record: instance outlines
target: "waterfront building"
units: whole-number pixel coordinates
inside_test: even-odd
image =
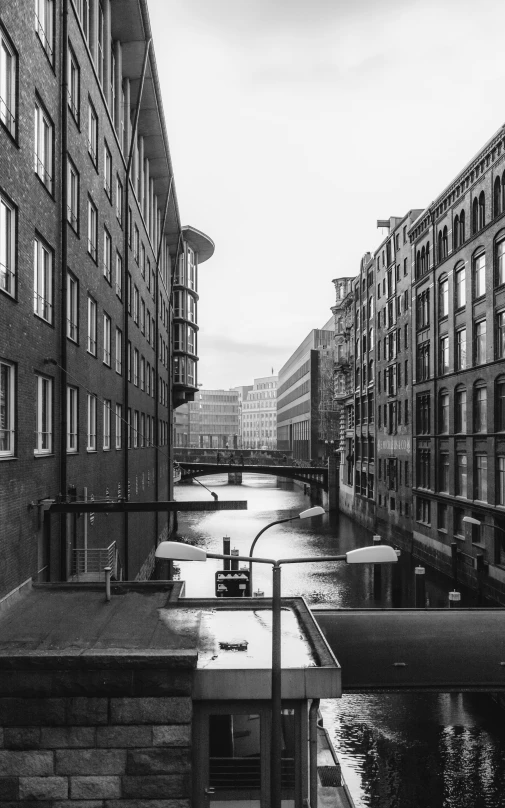
[[[238,401],[239,395],[237,390],[206,390],[200,389],[195,395],[194,401],[179,406],[175,412],[174,424],[175,430],[175,447],[183,447],[221,449],[236,449],[238,444],[239,426],[239,406]]]
[[[411,273],[409,230],[423,210],[415,209],[401,217],[392,217],[377,224],[387,227],[387,235],[374,253],[370,290],[370,305],[376,325],[369,321],[369,349],[375,352],[375,414],[371,412],[368,419],[374,419],[376,438],[375,452],[376,508],[375,526],[379,533],[386,533],[393,539],[398,532],[403,533],[412,531],[412,396]]]
[[[337,413],[333,395],[334,383],[334,317],[321,329],[313,329],[307,336],[280,370],[277,393],[277,449],[281,451],[292,451],[296,460],[324,462],[328,454],[328,440],[336,441],[339,436]]]
[[[117,578],[149,578],[153,567],[155,542],[169,535],[168,514],[77,515],[48,518],[48,508],[54,500],[119,499],[146,501],[172,498],[171,436],[173,403],[190,399],[196,390],[196,281],[198,264],[212,255],[213,242],[194,228],[181,227],[146,0],[105,0],[1,3],[0,35],[2,39],[0,129],[0,506],[2,566],[0,573],[0,599],[31,580],[65,580],[96,573],[104,550]],[[175,358],[172,372],[172,279],[175,269]]]
[[[334,319],[334,339],[335,353],[334,376],[334,403],[337,414],[337,434],[332,449],[339,454],[340,466],[339,488],[341,508],[347,512],[352,512],[354,499],[354,332],[354,310],[353,277],[333,279],[336,299],[331,309]]]
[[[253,389],[253,385],[243,385],[232,388],[234,390],[238,392],[238,440],[237,444],[239,449],[244,448],[245,444],[243,439],[244,431],[243,410],[245,401],[249,392]]]
[[[505,127],[501,127],[416,221],[410,231],[413,279],[413,336],[415,363],[413,379],[415,406],[414,449],[416,460],[413,480],[415,504],[414,542],[426,559],[448,568],[455,550],[461,571],[475,567],[486,574],[488,592],[505,593],[505,381]]]
[[[253,387],[248,392],[243,405],[243,420],[242,443],[243,448],[252,449],[277,449],[277,392],[278,376],[273,375],[254,379]]]

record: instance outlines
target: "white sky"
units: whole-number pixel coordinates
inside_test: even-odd
[[[422,0],[148,0],[182,223],[204,230],[216,243],[215,256],[200,268],[199,379],[204,388],[232,387],[279,370],[309,331],[326,323],[334,300],[333,278],[357,274],[361,256],[381,243],[375,221],[428,205],[505,120],[505,3],[501,0]]]

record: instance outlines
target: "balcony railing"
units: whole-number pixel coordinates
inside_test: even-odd
[[[112,542],[108,547],[102,548],[81,548],[73,550],[72,565],[72,577],[76,580],[91,580],[96,581],[105,580],[104,567],[111,567],[113,576],[118,580],[118,558],[116,542]]]

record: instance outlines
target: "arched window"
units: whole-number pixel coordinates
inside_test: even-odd
[[[443,237],[442,230],[439,230],[438,237],[438,259],[440,263],[443,259]]]
[[[430,268],[430,244],[428,240],[426,247],[426,260],[425,271],[428,272]]]
[[[448,231],[447,226],[444,226],[442,238],[442,254],[444,259],[447,258],[448,254]]]
[[[505,283],[505,238],[502,231],[501,239],[496,242],[495,249],[495,282],[497,285],[501,285]]]
[[[474,405],[473,409],[474,419],[474,432],[487,432],[487,388],[484,380],[479,380],[474,386]]]
[[[493,207],[494,216],[498,216],[502,211],[502,192],[501,181],[500,177],[496,177],[494,184]]]
[[[483,191],[479,194],[479,229],[484,228],[485,224],[485,195]]]
[[[445,275],[439,279],[438,306],[438,314],[439,318],[447,316],[449,313],[449,284],[448,277]]]
[[[454,406],[455,410],[455,432],[466,434],[467,430],[467,395],[466,388],[460,385],[455,390]]]
[[[424,274],[426,271],[426,253],[425,248],[423,245],[421,252],[421,274]]]
[[[421,254],[419,250],[418,249],[416,256],[416,275],[418,278],[421,273]]]
[[[453,225],[453,249],[456,250],[459,248],[459,236],[460,220],[458,215],[456,215]]]
[[[505,376],[501,375],[496,380],[495,405],[495,427],[497,431],[505,431]]]
[[[472,205],[472,233],[476,233],[478,230],[478,223],[479,207],[477,198],[474,198]]]
[[[465,239],[465,212],[463,209],[460,214],[460,225],[459,242],[461,246],[464,243]]]

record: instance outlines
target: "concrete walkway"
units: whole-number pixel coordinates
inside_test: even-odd
[[[318,804],[317,808],[354,808],[354,804],[348,789],[343,780],[340,771],[340,765],[337,758],[326,730],[318,724],[318,754],[317,758],[318,772]],[[337,775],[336,780],[341,782],[343,785],[333,786],[329,786],[322,785],[322,780],[326,772],[331,775],[334,773]]]

